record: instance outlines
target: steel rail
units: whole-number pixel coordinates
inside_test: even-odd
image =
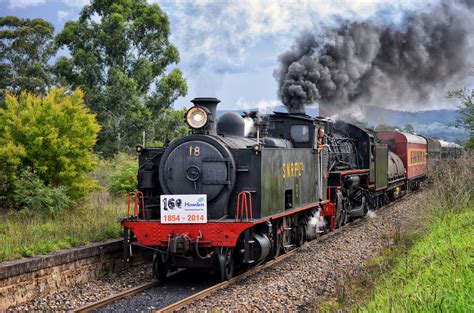
[[[172,304],[157,310],[158,313],[169,313],[177,311],[196,301],[204,298],[214,292],[227,287],[237,282],[247,278],[276,264],[286,259],[307,245],[306,243],[301,246],[294,249],[274,259],[234,277],[227,281],[222,282],[201,291],[197,293]],[[351,223],[345,225],[331,232],[307,242],[307,243],[312,242],[317,243],[326,240],[335,235],[340,233],[346,229],[346,227],[356,225],[361,218]]]
[[[105,306],[116,301],[139,293],[145,290],[150,289],[157,286],[162,285],[163,282],[158,281],[154,280],[156,281],[149,282],[123,291],[109,296],[101,299],[97,301],[74,310],[73,312],[81,313],[86,312],[90,312]],[[185,270],[178,270],[169,274],[168,274],[167,278],[170,278],[184,271]]]

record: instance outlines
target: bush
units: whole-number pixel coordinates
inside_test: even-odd
[[[60,213],[70,206],[72,202],[70,198],[67,194],[66,188],[62,186],[56,187],[45,186],[42,180],[34,174],[29,171],[25,171],[20,174],[18,179],[13,184],[13,190],[11,194],[11,207],[18,209],[26,209],[49,216],[53,217]]]
[[[108,180],[108,188],[110,192],[117,194],[126,194],[133,191],[137,190],[137,180],[138,162],[136,158],[122,153],[119,153],[112,161],[113,163],[110,177]]]
[[[67,94],[64,89],[52,89],[46,97],[37,96],[24,92],[17,96],[6,93],[4,108],[0,108],[0,192],[8,195],[8,191],[18,179],[18,174],[28,168],[32,170],[38,178],[42,180],[46,186],[66,186],[64,190],[70,197],[75,198],[83,196],[95,187],[95,183],[85,175],[95,168],[96,158],[92,151],[96,141],[97,132],[100,128],[95,119],[95,115],[91,114],[85,105],[83,99],[83,94],[79,89]]]

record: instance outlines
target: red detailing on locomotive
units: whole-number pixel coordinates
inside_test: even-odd
[[[197,237],[201,237],[199,240],[199,246],[203,247],[220,246],[225,246],[229,247],[236,246],[237,239],[242,232],[251,227],[255,223],[249,222],[240,223],[230,222],[209,222],[205,224],[163,224],[158,221],[145,221],[123,221],[122,225],[132,231],[137,239],[137,244],[148,246],[159,246],[166,247],[170,238],[185,234],[190,238],[191,243],[195,242]]]
[[[377,136],[380,141],[389,145],[389,149],[399,156],[405,166],[407,179],[411,179],[424,176],[427,174],[427,142],[425,138],[416,135],[394,131],[381,131],[377,132]]]
[[[251,192],[245,191],[241,191],[237,196],[237,202],[235,216],[236,217],[235,222],[239,221],[239,216],[241,221],[242,221],[244,217],[244,212],[245,214],[246,221],[248,221],[250,216],[250,219],[253,219],[253,215],[252,210],[253,212],[252,197]],[[249,207],[250,209],[250,215],[249,213]]]
[[[131,192],[129,193],[127,198],[128,204],[128,216],[131,216],[131,204],[133,200],[133,217],[138,218],[140,209],[145,207],[144,197],[143,192],[139,191],[137,192]],[[145,210],[142,210],[142,215],[146,218],[145,214]],[[139,204],[141,198],[141,207]]]
[[[247,229],[255,225],[280,217],[321,206],[321,216],[325,216],[330,217],[330,230],[334,229],[334,222],[335,206],[327,201],[323,202],[310,205],[270,217],[248,222],[236,222],[232,220],[222,221],[211,221],[205,224],[163,224],[159,221],[155,220],[126,220],[122,221],[122,226],[131,230],[136,238],[137,245],[167,247],[170,239],[185,234],[193,245],[199,236],[199,247],[220,247],[218,246],[230,247],[236,246],[239,236]]]

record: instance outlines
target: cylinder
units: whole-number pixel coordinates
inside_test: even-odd
[[[271,248],[271,243],[268,237],[264,234],[254,234],[254,240],[258,244],[254,245],[254,259],[256,259],[258,263],[259,262],[266,258],[270,252]]]

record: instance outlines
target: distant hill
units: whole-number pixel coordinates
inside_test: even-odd
[[[371,106],[364,109],[365,121],[368,125],[373,126],[384,124],[398,127],[401,129],[407,124],[411,124],[414,128],[416,133],[432,137],[437,137],[449,141],[463,141],[469,139],[469,132],[463,129],[460,129],[450,126],[456,119],[458,114],[457,110],[449,110],[445,109],[420,111],[416,112],[401,111]],[[307,108],[305,113],[314,117],[319,115],[319,109],[315,108]],[[277,106],[272,110],[279,112],[287,112],[286,107],[282,106]],[[244,110],[226,110],[235,112],[242,114]],[[226,111],[217,111],[218,117]],[[244,111],[255,111],[255,109]]]
[[[458,115],[458,110],[452,110],[443,109],[439,110],[430,110],[414,112],[402,111],[388,109],[375,107],[367,107],[364,112],[365,114],[366,122],[370,125],[377,125],[381,124],[390,125],[402,128],[407,124],[411,124],[417,133],[423,135],[442,138],[442,139],[451,141],[460,140],[465,140],[469,138],[469,132],[463,129],[456,128],[451,126],[455,121]]]

